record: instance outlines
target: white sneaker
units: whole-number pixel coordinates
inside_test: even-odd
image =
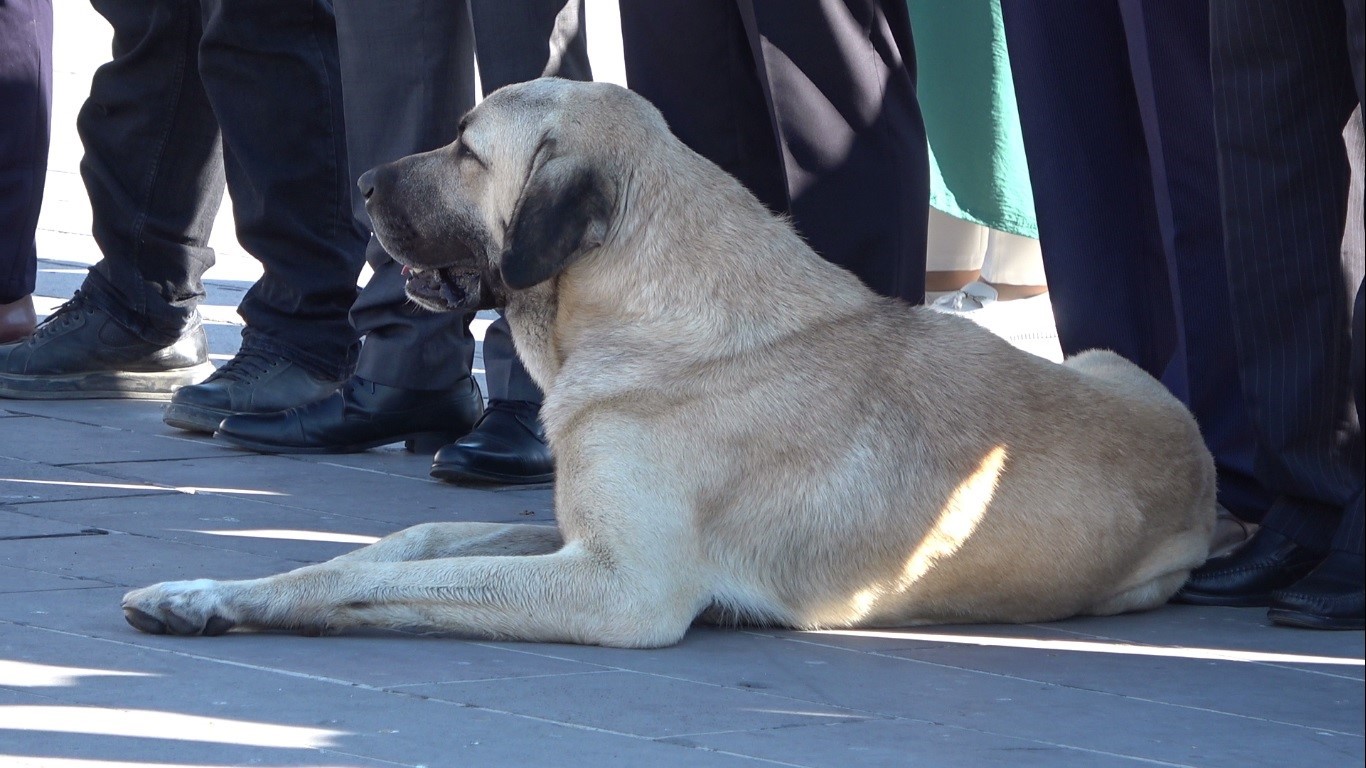
[[[1055,362],[1061,362],[1063,357],[1059,343],[1050,299],[1047,293],[1028,298],[1005,301],[999,300],[997,291],[989,285],[980,281],[973,281],[960,290],[937,299],[929,305],[930,309],[948,314],[956,314],[970,319],[1022,350]]]

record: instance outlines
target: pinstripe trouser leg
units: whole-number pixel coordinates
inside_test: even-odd
[[[1261,481],[1278,496],[1263,524],[1311,548],[1362,552],[1363,442],[1351,387],[1351,314],[1363,271],[1360,253],[1342,249],[1350,173],[1341,133],[1356,103],[1343,0],[1266,0],[1256,3],[1214,0],[1211,4],[1212,64],[1226,251],[1240,375],[1259,441],[1256,470]]]

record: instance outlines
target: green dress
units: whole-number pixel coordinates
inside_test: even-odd
[[[1003,26],[999,0],[907,0],[914,32],[918,74],[918,93],[930,149],[931,177],[931,206],[947,214],[1005,232],[1037,238],[1037,227]]]

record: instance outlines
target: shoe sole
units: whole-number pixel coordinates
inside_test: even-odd
[[[408,452],[433,454],[442,447],[457,440],[467,433],[414,433],[405,435],[389,436],[370,441],[334,446],[294,446],[263,443],[223,433],[216,429],[213,433],[214,438],[234,446],[268,454],[343,454],[358,453],[382,446],[402,442]]]
[[[222,421],[235,412],[173,403],[167,407],[163,417],[163,422],[172,427],[182,430],[213,435]]]
[[[1185,604],[1209,607],[1265,607],[1269,605],[1271,597],[1270,593],[1256,595],[1232,597],[1228,596],[1210,595],[1180,591],[1170,599],[1172,603]]]
[[[487,484],[518,485],[547,484],[554,481],[554,472],[536,475],[510,475],[501,473],[473,470],[466,468],[453,466],[448,464],[434,464],[430,472],[432,477],[445,482],[461,482]]]
[[[1366,629],[1366,621],[1361,617],[1352,617],[1336,618],[1282,609],[1272,609],[1267,612],[1268,618],[1274,623],[1279,625],[1322,630],[1359,630]]]
[[[168,400],[178,388],[202,381],[215,371],[215,365],[207,362],[193,367],[160,372],[106,372],[45,376],[15,376],[11,374],[0,374],[0,398],[36,400],[119,399],[152,400]]]

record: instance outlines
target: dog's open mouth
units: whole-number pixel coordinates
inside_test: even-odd
[[[405,266],[402,271],[406,278],[405,293],[416,303],[431,311],[450,311],[478,309],[481,299],[481,277],[479,271],[452,267],[433,269],[422,269]]]

